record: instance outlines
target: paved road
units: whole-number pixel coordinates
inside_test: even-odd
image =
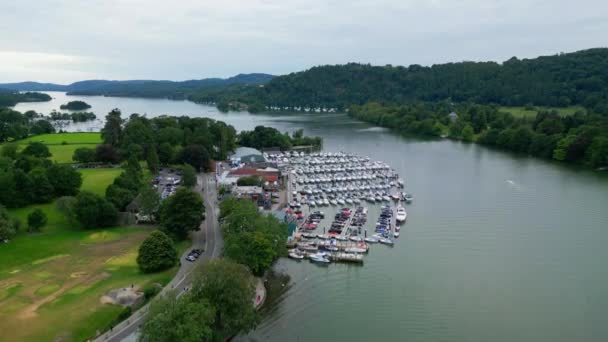
[[[179,295],[183,293],[185,287],[189,285],[190,279],[187,277],[195,266],[205,260],[220,257],[223,247],[223,241],[217,219],[219,213],[219,209],[217,203],[217,191],[214,173],[211,174],[202,174],[198,176],[198,182],[196,190],[200,192],[205,204],[206,219],[201,223],[200,230],[193,233],[192,238],[193,245],[192,248],[200,248],[205,250],[200,258],[195,262],[189,262],[184,259],[190,249],[181,256],[181,265],[176,275],[168,285],[161,291],[160,296],[173,289],[177,289]],[[105,341],[118,342],[134,335],[142,322],[144,316],[148,309],[148,304],[134,313],[126,320],[119,324],[109,331],[95,339],[96,342],[101,342]]]

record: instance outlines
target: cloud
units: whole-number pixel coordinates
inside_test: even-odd
[[[35,78],[42,81],[73,81],[88,77],[120,79],[144,78],[153,79],[184,79],[231,75],[241,72],[266,72],[279,74],[306,69],[312,65],[342,63],[353,61],[377,64],[427,64],[467,60],[504,60],[512,56],[529,57],[607,45],[605,34],[608,30],[608,2],[601,0],[580,0],[575,2],[563,0],[393,0],[305,0],[196,0],[166,1],[157,0],[95,1],[42,0],[35,2],[0,2],[1,52],[13,57],[3,57],[0,76],[0,82]],[[23,54],[23,59],[14,55]]]

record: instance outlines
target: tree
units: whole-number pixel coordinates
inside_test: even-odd
[[[113,146],[109,144],[101,144],[97,145],[95,153],[95,160],[104,163],[108,163],[115,164],[120,161],[120,157],[117,149]]]
[[[9,219],[8,212],[4,206],[0,204],[0,241],[8,240],[14,237],[16,233],[16,228],[15,230],[14,223]]]
[[[250,176],[248,176],[239,178],[237,181],[237,185],[240,186],[258,186],[260,185],[262,181],[261,177],[254,175]]]
[[[175,341],[188,342],[205,342],[212,341],[213,332],[211,328],[213,323],[214,311],[208,303],[195,301],[189,293],[185,294],[178,298],[175,292],[172,291],[161,298],[152,302],[143,322],[138,340],[141,342],[171,342]]]
[[[166,165],[171,163],[174,157],[174,150],[170,143],[166,142],[159,144],[158,158],[159,157],[160,164]]]
[[[115,109],[106,115],[106,122],[101,132],[104,143],[113,146],[117,146],[119,145],[122,129],[122,122],[121,113],[119,109]]]
[[[47,222],[47,216],[41,209],[37,208],[36,207],[28,216],[28,230],[31,232],[38,232]]]
[[[179,239],[185,239],[190,231],[197,231],[204,217],[204,209],[203,202],[199,194],[184,188],[179,188],[174,195],[166,199],[161,206],[160,215],[161,226],[165,232]]]
[[[43,168],[37,167],[29,172],[27,176],[31,182],[31,195],[32,200],[36,203],[45,203],[50,202],[53,197],[54,191],[52,184],[49,180],[47,175],[47,171]]]
[[[2,145],[2,148],[0,152],[0,156],[7,157],[11,159],[17,159],[18,145],[14,143],[7,143]]]
[[[463,140],[467,142],[471,142],[473,139],[474,134],[474,130],[472,126],[467,124],[462,130],[460,135],[461,135],[462,140]]]
[[[107,200],[113,204],[115,208],[116,208],[120,211],[125,211],[127,206],[131,203],[136,196],[136,193],[135,193],[129,189],[121,187],[115,184],[110,184],[106,189],[105,196]]]
[[[84,228],[108,227],[114,225],[116,222],[118,213],[115,207],[109,202],[102,197],[86,191],[81,191],[76,197],[76,202],[74,205],[74,215]]]
[[[144,185],[140,190],[139,201],[139,210],[141,214],[151,217],[151,218],[156,216],[160,206],[161,198],[157,190],[148,185]]]
[[[142,243],[139,248],[137,260],[140,270],[144,273],[151,273],[165,270],[174,266],[177,262],[178,258],[176,250],[171,239],[167,235],[158,230],[151,233]]]
[[[61,196],[72,196],[77,194],[82,183],[82,175],[71,166],[70,165],[54,164],[47,170],[48,178],[54,190],[54,195],[58,197]]]
[[[36,135],[44,134],[53,133],[55,132],[55,128],[53,126],[49,121],[45,120],[37,120],[30,128],[30,133]]]
[[[191,188],[195,186],[197,182],[196,170],[190,165],[185,163],[182,167],[182,185],[188,188]]]
[[[214,330],[220,337],[240,332],[245,333],[255,327],[258,319],[257,314],[252,304],[255,293],[254,280],[247,268],[234,262],[222,259],[215,259],[204,265],[196,276],[190,293],[197,302],[207,302],[215,309]]]
[[[178,158],[181,163],[188,164],[194,167],[198,171],[208,171],[210,164],[210,158],[209,154],[207,150],[204,146],[200,145],[188,145],[181,150]]]
[[[72,110],[74,111],[79,110],[83,110],[91,108],[91,106],[87,103],[83,101],[77,100],[75,101],[71,101],[66,104],[64,104],[60,105],[60,109],[65,110]]]
[[[65,196],[58,198],[55,205],[58,211],[67,218],[70,223],[74,223],[76,219],[75,208],[77,201],[75,197],[69,196]]]
[[[46,158],[51,156],[51,153],[49,151],[48,147],[44,144],[40,142],[30,142],[22,152],[23,154],[40,158]]]
[[[595,167],[608,166],[608,137],[602,136],[595,138],[590,146],[587,151],[587,158],[591,166]]]
[[[80,147],[82,148],[77,148],[74,152],[72,158],[72,160],[76,162],[85,164],[90,163],[92,163],[96,161],[96,150],[92,148]]]
[[[152,174],[156,175],[157,173],[158,175],[159,165],[159,159],[158,155],[156,151],[156,147],[154,146],[150,146],[148,150],[148,154],[147,159],[148,168]]]

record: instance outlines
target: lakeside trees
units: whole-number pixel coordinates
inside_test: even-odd
[[[255,292],[254,279],[246,267],[227,260],[217,259],[198,267],[194,272],[195,279],[190,291],[178,298],[174,292],[152,303],[141,329],[140,341],[221,341],[234,334],[251,330],[257,324],[258,316],[252,304]]]
[[[302,129],[296,130],[291,136],[287,133],[282,133],[275,128],[263,126],[256,126],[253,131],[241,131],[238,135],[238,144],[241,146],[252,147],[258,149],[274,147],[277,147],[283,150],[287,150],[293,146],[309,145],[318,150],[322,145],[322,138],[318,137],[310,137],[304,136]]]
[[[285,252],[285,243],[288,233],[287,225],[273,216],[260,213],[253,202],[246,200],[240,200],[230,197],[220,204],[220,214],[224,221],[222,228],[225,244],[225,255],[229,258],[248,267],[255,275],[260,275],[270,268],[273,262]]]
[[[20,102],[41,102],[50,101],[52,98],[48,94],[36,92],[27,92],[21,93],[9,91],[0,91],[0,107],[11,107],[15,105]]]
[[[592,112],[580,112],[567,116],[560,116],[557,112],[540,110],[534,118],[516,118],[508,112],[502,112],[495,106],[489,106],[466,103],[458,104],[440,103],[415,103],[407,105],[389,106],[371,102],[361,106],[352,106],[348,114],[353,117],[376,125],[393,129],[399,132],[438,137],[444,135],[465,141],[471,141],[520,153],[574,163],[582,163],[595,167],[608,165],[606,143],[608,136],[608,116]],[[448,113],[457,112],[457,116],[452,119]]]

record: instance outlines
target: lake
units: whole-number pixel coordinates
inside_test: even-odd
[[[56,99],[45,103],[21,103],[15,109],[22,111],[32,109],[47,114],[70,100],[85,100],[100,118],[113,108],[121,108],[124,117],[133,112],[154,116],[164,114],[210,117],[233,125],[239,130],[265,124],[288,132],[302,127],[306,134],[323,136],[324,150],[351,152],[390,163],[405,180],[407,190],[414,194],[416,200],[408,207],[408,219],[394,248],[373,246],[362,267],[335,264],[325,267],[284,259],[275,266],[291,276],[291,282],[273,306],[265,310],[265,316],[257,330],[239,339],[246,341],[369,341],[375,339],[386,341],[608,341],[608,267],[608,175],[448,140],[422,140],[402,137],[351,119],[342,114],[278,115],[253,115],[246,113],[220,113],[214,108],[183,101],[85,96],[66,96],[62,93],[48,93]],[[376,215],[371,210],[369,220],[375,222]]]

